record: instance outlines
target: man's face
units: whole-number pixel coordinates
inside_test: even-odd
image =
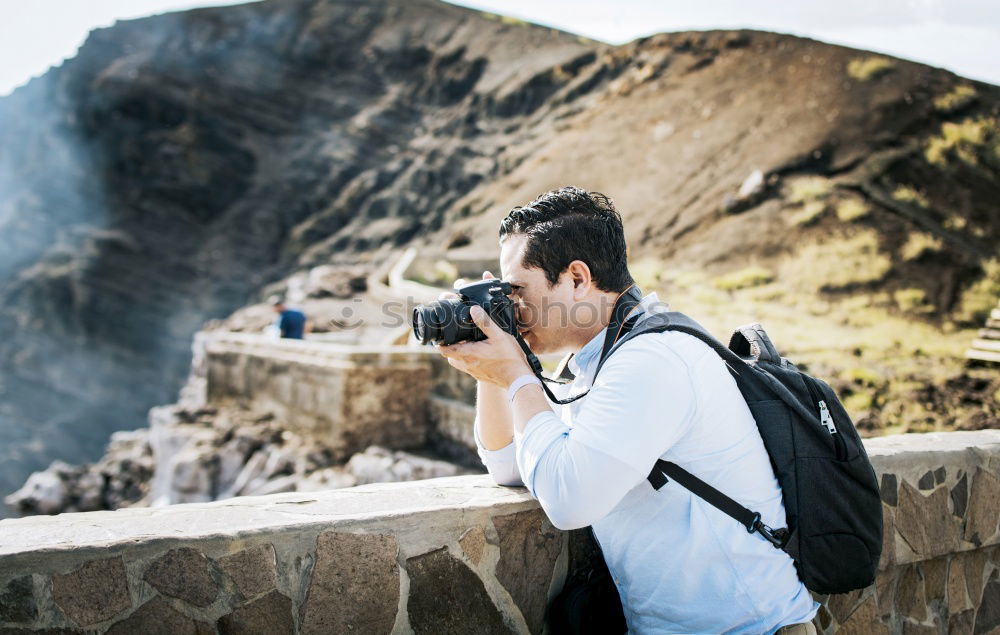
[[[516,302],[519,327],[522,336],[535,354],[561,352],[567,347],[566,337],[570,311],[573,305],[573,283],[564,274],[551,288],[542,268],[525,268],[522,263],[527,237],[522,234],[508,235],[501,244],[500,259],[502,278],[512,284],[513,291],[510,297]]]

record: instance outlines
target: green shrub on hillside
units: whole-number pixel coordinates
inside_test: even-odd
[[[725,275],[715,279],[713,283],[716,288],[725,291],[730,291],[759,286],[769,283],[774,279],[774,274],[770,271],[764,268],[756,266],[752,266]]]
[[[663,280],[663,273],[664,269],[662,264],[652,259],[646,259],[630,264],[629,268],[635,282],[645,293],[661,287]]]
[[[901,185],[896,187],[892,194],[892,198],[898,201],[914,204],[923,207],[929,207],[929,202],[925,195],[914,188],[909,186]]]
[[[965,228],[969,221],[963,216],[957,214],[948,217],[943,223],[944,228],[951,231],[959,231]]]
[[[864,58],[855,58],[848,63],[847,70],[849,76],[860,81],[867,81],[876,78],[885,74],[892,70],[895,66],[895,62],[887,58],[879,56],[873,56]]]
[[[934,306],[927,302],[926,293],[921,289],[915,288],[899,289],[893,293],[893,297],[898,307],[903,311],[909,313],[928,313],[934,311]]]
[[[869,214],[870,210],[868,206],[862,201],[856,198],[847,198],[838,203],[836,209],[837,217],[844,222],[850,222],[861,219]]]
[[[410,279],[416,282],[426,285],[443,288],[451,288],[454,282],[460,276],[457,267],[451,262],[444,260],[437,260],[430,266],[410,273]]]
[[[934,106],[938,111],[945,112],[950,112],[961,108],[969,104],[976,97],[976,91],[972,86],[965,84],[958,84],[951,91],[943,95],[938,96],[934,101]]]
[[[820,218],[827,209],[826,203],[818,200],[808,202],[804,205],[801,211],[791,217],[793,224],[800,226],[807,226],[813,224]]]
[[[879,251],[879,234],[869,230],[846,239],[840,238],[826,240],[821,243],[806,245],[782,264],[782,279],[796,281],[800,287],[814,291],[839,289],[876,282],[884,277],[891,269],[892,263],[889,257]]]
[[[904,261],[916,260],[926,253],[934,253],[939,252],[942,248],[942,243],[940,239],[922,232],[915,232],[910,234],[906,242],[900,250],[900,255]]]
[[[866,367],[851,367],[843,370],[840,375],[841,379],[858,386],[869,387],[876,387],[882,382],[882,378],[877,373]]]
[[[1000,165],[1000,127],[996,119],[985,117],[977,119],[970,118],[958,123],[952,122],[943,122],[939,136],[929,138],[924,154],[927,161],[932,164],[942,166],[946,164],[950,159],[955,158],[969,165],[980,165],[982,159]]]
[[[786,200],[792,203],[806,203],[812,201],[825,199],[829,195],[832,190],[832,185],[826,178],[815,176],[809,176],[788,181],[789,192]]]
[[[866,391],[860,391],[851,393],[843,398],[842,402],[845,408],[853,419],[858,419],[869,411],[874,406],[874,399],[871,393]]]
[[[984,274],[982,278],[966,290],[962,295],[955,318],[962,322],[973,323],[981,325],[990,314],[991,310],[997,307],[1000,300],[1000,260],[992,259],[984,264]]]

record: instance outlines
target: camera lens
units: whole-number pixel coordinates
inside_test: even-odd
[[[469,340],[482,339],[481,332],[471,319],[469,312],[471,306],[459,300],[452,299],[432,302],[415,308],[412,315],[412,324],[414,336],[421,344],[436,343],[447,345]]]
[[[421,344],[425,344],[432,340],[431,339],[428,334],[428,329],[423,317],[423,311],[424,307],[418,307],[413,309],[412,319],[413,331],[416,338]]]
[[[443,340],[444,336],[444,326],[445,322],[439,301],[426,306],[420,306],[414,309],[413,314],[413,329],[416,339],[422,344],[426,344]]]

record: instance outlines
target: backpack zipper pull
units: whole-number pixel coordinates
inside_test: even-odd
[[[821,424],[828,430],[831,435],[837,434],[838,432],[834,424],[834,421],[824,400],[819,401],[820,420]]]

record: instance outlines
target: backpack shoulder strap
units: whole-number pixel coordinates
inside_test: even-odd
[[[807,420],[815,417],[795,397],[788,388],[769,373],[760,368],[760,362],[771,362],[779,366],[784,362],[759,323],[742,327],[732,335],[732,349],[723,344],[690,317],[678,312],[665,312],[655,314],[640,322],[629,332],[620,338],[617,343],[601,360],[597,368],[598,373],[608,357],[622,345],[633,338],[644,334],[671,331],[682,332],[697,338],[715,351],[725,362],[729,371],[738,382],[752,381],[762,386]]]
[[[741,357],[759,362],[768,362],[780,365],[783,360],[767,334],[758,322],[738,328],[733,334],[727,347]]]
[[[677,312],[663,312],[654,314],[640,322],[624,335],[602,356],[595,373],[596,377],[608,357],[628,341],[641,335],[669,331],[675,331],[692,335],[713,349],[727,364],[731,373],[738,376],[747,362],[715,338],[699,324],[685,314]]]
[[[751,533],[758,532],[774,546],[781,549],[787,541],[787,530],[773,530],[762,522],[760,514],[745,507],[675,463],[658,459],[647,478],[654,489],[658,490],[664,486],[670,478],[741,524]],[[624,335],[602,356],[595,374],[595,378],[608,357],[628,341],[641,335],[669,331],[678,331],[694,336],[714,350],[726,363],[731,373],[738,376],[747,362],[716,339],[696,322],[686,315],[676,312],[664,312],[655,314],[640,322]]]

